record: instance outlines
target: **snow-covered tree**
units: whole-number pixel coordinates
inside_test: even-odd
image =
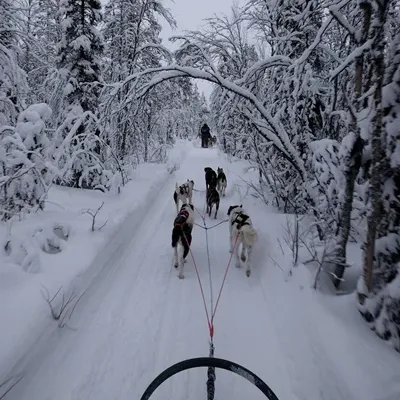
[[[371,1],[372,21],[369,35],[372,67],[371,86],[374,90],[370,100],[372,160],[370,186],[370,206],[364,252],[364,270],[358,286],[358,294],[361,312],[379,336],[391,342],[400,353],[400,157],[400,28],[400,14],[395,15],[396,31],[390,41],[389,52],[386,44],[388,39],[385,35],[389,21],[387,15],[395,3],[389,0],[384,1]]]
[[[19,50],[17,33],[19,30],[17,12],[15,5],[12,0],[0,0],[0,126],[3,124],[14,124],[19,113],[25,106],[25,101],[28,91],[25,74],[20,67],[18,60],[18,54]]]
[[[106,62],[104,70],[104,75],[109,82],[114,83],[123,81],[133,73],[148,68],[160,66],[160,61],[169,56],[169,52],[162,47],[160,35],[161,26],[157,18],[161,18],[174,27],[175,22],[169,11],[163,6],[162,2],[155,0],[120,0],[108,2],[105,8],[106,12],[103,34],[106,42]],[[132,89],[128,82],[115,96],[110,96],[110,92],[106,90],[102,97],[105,109],[102,113],[103,125],[107,127],[107,138],[117,155],[123,160],[134,153],[141,154],[141,140],[143,132],[148,133],[145,127],[149,125],[148,117],[153,118],[155,110],[151,107],[158,102],[153,98],[149,98],[145,107],[139,102],[130,101],[127,107],[127,100],[132,99]]]
[[[59,9],[60,9],[60,0],[14,0],[19,6],[19,24],[21,28],[20,42],[21,50],[21,54],[20,58],[22,67],[26,73],[30,90],[28,95],[30,102],[44,101],[50,104],[51,100],[51,93],[56,80],[56,49],[61,37],[61,29]]]
[[[100,145],[96,138],[100,133],[95,123],[84,123],[90,118],[93,122],[98,111],[100,89],[98,84],[102,82],[101,73],[101,57],[103,50],[103,44],[102,37],[97,27],[102,19],[100,0],[61,0],[60,5],[62,35],[58,50],[57,60],[60,80],[65,81],[64,92],[64,99],[61,119],[64,129],[58,129],[58,136],[56,140],[56,145],[60,145],[69,137],[61,167],[65,167],[69,162],[68,158],[73,158],[72,171],[68,176],[64,176],[64,183],[72,186],[94,188],[98,183],[100,172],[97,158],[100,151]],[[70,138],[72,130],[74,134]]]
[[[24,211],[28,212],[32,210],[43,209],[45,198],[53,177],[53,171],[47,160],[47,153],[49,146],[49,141],[45,132],[45,122],[51,117],[51,111],[47,104],[33,104],[20,114],[15,128],[4,126],[0,128],[0,213],[4,221]]]
[[[103,49],[103,41],[100,33],[96,28],[102,19],[101,8],[101,2],[98,0],[62,0],[60,5],[62,18],[62,38],[59,44],[58,55],[58,65],[61,73],[66,75],[67,83],[65,89],[67,108],[67,114],[72,108],[79,107],[83,111],[89,111],[93,113],[97,112],[99,90],[96,84],[102,81],[101,76],[101,57]]]
[[[331,8],[331,13],[345,30],[349,38],[347,47],[351,50],[344,54],[340,48],[334,50],[338,51],[337,55],[348,62],[351,58],[354,62],[354,73],[350,75],[353,79],[349,80],[349,70],[343,68],[341,63],[334,72],[335,88],[335,104],[337,99],[336,92],[338,73],[344,74],[340,77],[347,83],[347,87],[343,85],[344,93],[348,93],[347,116],[348,121],[346,136],[342,139],[340,166],[344,173],[344,190],[340,192],[338,227],[336,235],[336,267],[333,280],[336,287],[340,284],[346,265],[346,250],[351,228],[351,220],[354,213],[353,208],[356,194],[357,178],[362,167],[363,157],[363,151],[368,134],[360,126],[358,118],[365,119],[365,113],[356,114],[365,108],[360,100],[365,92],[369,90],[366,69],[366,55],[361,51],[354,58],[355,51],[365,46],[369,33],[371,21],[371,4],[367,2],[360,2],[360,5],[349,5],[341,12],[336,8]],[[361,24],[356,22],[361,19]],[[362,137],[364,132],[364,140]]]
[[[215,63],[219,74],[226,79],[234,81],[241,78],[245,72],[258,60],[258,55],[254,45],[250,43],[245,23],[238,7],[232,7],[230,16],[225,16],[209,18],[206,33],[196,32],[191,35],[207,52]],[[250,146],[249,136],[254,134],[255,128],[248,121],[245,111],[250,105],[238,95],[232,95],[228,90],[216,86],[211,97],[211,106],[214,124],[220,138],[220,142],[227,153],[240,156],[248,157]],[[253,90],[260,82],[253,81]]]

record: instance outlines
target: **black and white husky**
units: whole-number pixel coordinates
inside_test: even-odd
[[[183,206],[183,204],[192,204],[193,191],[194,185],[194,181],[188,179],[187,182],[179,186],[177,182],[175,188],[173,198],[176,205],[176,211],[178,214],[179,210],[179,201],[181,201]]]
[[[184,278],[183,269],[184,263],[189,252],[189,250],[192,240],[192,233],[194,222],[194,206],[191,204],[183,204],[179,212],[174,221],[174,224],[172,232],[172,246],[174,249],[174,266],[177,270],[179,267],[179,272],[178,276],[181,280]],[[183,252],[179,257],[178,250],[178,245],[183,248]]]
[[[225,197],[225,195],[227,184],[227,179],[225,174],[222,168],[218,167],[217,170],[217,189],[220,195],[224,197]]]
[[[209,215],[210,218],[211,216],[213,206],[214,204],[216,208],[215,211],[214,219],[216,219],[219,208],[220,202],[220,197],[216,187],[210,186],[208,190],[207,188],[206,195],[206,207],[207,205],[206,211]]]
[[[229,228],[230,252],[232,253],[235,245],[236,261],[236,266],[240,268],[240,259],[245,265],[246,276],[249,277],[251,273],[251,263],[253,246],[258,241],[258,235],[254,228],[250,217],[246,214],[241,205],[235,205],[229,207],[227,215],[229,216]],[[239,259],[239,246],[242,245],[241,253]]]

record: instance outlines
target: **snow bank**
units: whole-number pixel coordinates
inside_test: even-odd
[[[251,181],[257,187],[258,177],[256,170],[248,170],[247,162],[234,160],[228,166],[229,202],[240,201],[251,216],[259,234],[259,244],[253,248],[253,273],[248,281],[244,276],[244,272],[240,271],[243,280],[239,287],[235,289],[236,295],[247,288],[253,293],[261,286],[264,303],[251,305],[257,315],[261,311],[269,316],[271,326],[256,325],[265,338],[265,345],[271,353],[270,360],[265,360],[261,376],[268,380],[279,398],[307,399],[318,400],[323,398],[331,400],[339,398],[357,400],[398,399],[400,391],[400,357],[392,348],[373,333],[358,312],[355,290],[357,279],[361,272],[361,252],[357,244],[349,244],[348,260],[352,267],[346,273],[343,289],[353,292],[346,295],[334,296],[332,290],[317,291],[312,288],[317,268],[314,264],[301,264],[311,258],[306,249],[301,248],[298,265],[292,268],[292,253],[285,241],[288,219],[293,216],[278,213],[271,207],[267,207],[245,183]],[[332,285],[331,279],[325,271],[321,271],[321,285]],[[246,352],[258,354],[259,349],[245,346]],[[236,270],[232,270],[227,278],[227,286],[231,283]]]
[[[60,290],[54,301],[55,309],[60,306],[63,293],[68,298],[75,289],[77,293],[84,292],[85,288],[104,266],[102,259],[109,250],[107,246],[111,239],[119,230],[130,214],[142,219],[148,205],[166,184],[171,173],[170,164],[179,166],[185,152],[186,143],[179,143],[171,152],[168,164],[143,164],[133,171],[131,179],[119,195],[115,194],[53,186],[50,190],[44,212],[29,215],[27,219],[6,225],[0,225],[0,238],[2,247],[0,253],[0,320],[3,327],[0,331],[0,384],[10,370],[48,329],[55,329],[58,323],[51,317],[49,305],[45,301],[46,297],[52,297]],[[91,230],[93,219],[90,213],[94,214],[103,203],[95,219],[94,231]]]
[[[180,169],[181,162],[184,160],[185,156],[189,149],[192,145],[188,140],[177,139],[174,147],[169,150],[167,166],[167,171],[171,174],[176,171]]]

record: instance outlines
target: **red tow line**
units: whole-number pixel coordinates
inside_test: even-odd
[[[189,248],[189,251],[191,255],[199,284],[202,297],[208,325],[210,338],[213,339],[214,335],[214,319],[223,289],[229,269],[239,236],[239,233],[236,237],[232,253],[231,254],[227,265],[225,271],[223,279],[218,295],[217,301],[215,305],[214,310],[212,310],[211,319],[207,307],[203,288],[200,277],[198,268],[190,246],[188,242],[185,234],[183,233],[184,238]]]

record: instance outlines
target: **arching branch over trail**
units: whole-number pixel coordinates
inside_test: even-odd
[[[145,97],[152,88],[168,80],[188,77],[208,81],[215,84],[240,97],[251,104],[258,115],[252,122],[259,127],[259,131],[263,131],[263,137],[273,143],[274,147],[282,153],[285,158],[289,160],[299,173],[304,181],[306,173],[303,161],[292,144],[284,127],[263,105],[261,100],[247,88],[254,82],[254,77],[264,73],[266,69],[274,67],[290,67],[292,63],[289,57],[281,56],[272,56],[256,63],[248,70],[240,80],[233,82],[221,76],[211,59],[203,48],[186,38],[174,38],[186,41],[176,53],[176,59],[180,62],[156,68],[152,68],[130,76],[123,82],[116,87],[114,93],[116,93],[127,85],[130,85],[130,92],[127,97],[126,105],[135,100]]]

